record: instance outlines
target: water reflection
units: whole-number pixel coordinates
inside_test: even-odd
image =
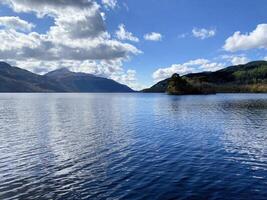
[[[144,199],[153,197],[153,199],[170,199],[193,198],[202,199],[231,198],[236,199],[251,196],[260,199],[266,195],[267,161],[266,149],[267,145],[267,95],[223,95],[191,96],[172,96],[157,94],[1,94],[0,102],[0,199]]]
[[[224,141],[226,150],[232,153],[238,153],[241,155],[236,157],[231,157],[231,159],[250,165],[254,169],[261,168],[267,170],[267,137],[266,133],[267,121],[267,100],[260,100],[254,99],[249,101],[243,100],[220,105],[224,111],[225,119],[225,125],[222,127],[224,132],[222,136],[222,140]]]

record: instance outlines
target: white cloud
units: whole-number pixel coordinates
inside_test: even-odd
[[[155,82],[157,82],[165,79],[171,77],[171,75],[175,73],[182,74],[186,74],[194,72],[194,69],[192,67],[186,66],[182,64],[174,64],[170,66],[165,68],[160,68],[154,72],[152,76]]]
[[[4,16],[0,17],[0,26],[2,26],[9,29],[12,29],[24,31],[31,31],[31,29],[35,27],[35,25],[19,18],[20,17],[10,16]]]
[[[162,35],[160,33],[152,32],[150,33],[148,33],[144,35],[144,39],[147,40],[154,41],[158,41],[162,40]]]
[[[62,0],[58,1],[52,0],[2,0],[2,3],[9,5],[15,12],[36,12],[39,17],[43,17],[44,15],[48,15],[52,16],[57,15],[61,15],[61,16],[65,15],[66,17],[73,13],[73,11],[80,11],[83,13],[76,12],[77,16],[82,15],[85,13],[83,11],[89,10],[93,7],[100,7],[94,1],[90,0]],[[66,11],[70,11],[71,13],[66,12]]]
[[[240,55],[222,55],[221,58],[225,60],[230,62],[232,65],[236,65],[245,64],[249,62],[250,60],[249,58],[242,54],[238,54]]]
[[[210,60],[204,59],[197,59],[195,60],[191,60],[182,64],[174,64],[168,67],[160,68],[154,72],[152,76],[155,81],[157,82],[167,78],[171,77],[172,74],[177,73],[181,75],[184,75],[190,73],[194,73],[204,71],[215,71],[221,69],[225,67],[226,66],[222,63],[211,62]]]
[[[103,60],[122,59],[126,59],[132,54],[137,54],[141,52],[135,47],[131,45],[126,43],[122,43],[118,41],[104,38],[84,39],[73,39],[63,34],[61,40],[58,39],[59,35],[44,35],[33,32],[26,34],[17,32],[14,30],[0,30],[0,40],[2,41],[0,44],[0,59],[6,59],[12,57],[21,60],[29,58],[43,60],[59,60],[63,59],[70,60]]]
[[[249,33],[243,34],[239,31],[236,32],[230,37],[225,41],[225,44],[223,48],[227,51],[235,52],[236,51],[242,50],[246,50],[258,48],[267,48],[267,24],[259,24],[256,28],[256,29]]]
[[[240,57],[236,56],[238,57],[233,57],[231,61],[232,64],[235,65],[245,64],[249,62],[249,59],[248,58],[243,56],[244,57]]]
[[[94,0],[63,0],[59,1],[49,0],[3,0],[0,4],[4,3],[11,7],[16,12],[35,13],[41,20],[45,20],[44,16],[49,16],[54,19],[54,24],[48,29],[46,33],[28,32],[20,32],[11,27],[10,23],[6,24],[4,29],[0,29],[0,59],[14,63],[18,66],[35,72],[42,73],[61,67],[67,67],[73,70],[86,72],[110,78],[127,74],[123,68],[123,62],[128,60],[133,55],[141,53],[141,51],[131,44],[119,41],[113,38],[107,31],[100,11],[100,7]],[[18,27],[16,29],[22,29],[23,24]]]
[[[103,20],[105,21],[106,19],[106,14],[103,12],[100,13],[100,14]]]
[[[139,39],[133,35],[133,33],[126,31],[125,26],[124,24],[121,24],[118,26],[118,30],[116,32],[116,37],[120,40],[127,40],[135,42],[139,42]]]
[[[209,61],[211,60],[201,58],[201,59],[192,60],[185,63],[182,65],[190,66],[194,67],[194,72],[207,71],[215,71],[221,69],[226,66],[222,63],[220,63]]]
[[[192,31],[192,33],[194,37],[202,39],[202,40],[205,39],[212,37],[214,37],[216,34],[216,30],[214,29],[207,29],[203,28],[199,29],[200,28],[194,28]]]
[[[117,5],[117,0],[102,0],[102,4],[106,7],[104,8],[110,9],[108,8],[115,9]]]
[[[125,72],[121,72],[121,73],[119,72],[118,74],[114,74],[111,78],[114,80],[127,85],[135,89],[137,89],[137,87],[135,86],[137,86],[136,82],[137,80],[136,75],[136,71],[134,70],[128,70]]]

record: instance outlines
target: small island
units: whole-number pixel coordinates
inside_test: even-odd
[[[172,75],[168,84],[166,92],[171,95],[180,95],[197,94],[210,94],[214,92],[210,91],[204,90],[199,87],[197,87],[193,85],[184,78],[179,76],[179,74],[176,73]]]

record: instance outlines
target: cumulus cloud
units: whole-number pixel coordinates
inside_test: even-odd
[[[162,39],[162,35],[160,33],[152,32],[150,33],[148,33],[144,35],[144,39],[146,40],[155,41],[160,41]]]
[[[137,89],[137,85],[136,82],[137,80],[136,75],[136,71],[134,70],[128,70],[125,72],[119,72],[116,74],[114,74],[111,78],[114,80],[127,85],[131,86],[133,88]]]
[[[33,58],[41,60],[57,60],[61,59],[74,60],[100,60],[119,59],[117,58],[125,59],[131,54],[137,54],[141,52],[135,47],[131,45],[126,43],[122,43],[118,41],[104,38],[84,39],[72,39],[65,35],[62,35],[62,39],[59,40],[59,35],[55,35],[50,33],[46,35],[39,34],[35,32],[32,32],[28,34],[21,33],[14,30],[0,30],[0,40],[3,41],[0,45],[0,56],[3,60],[3,58],[14,57],[17,59],[22,59]]]
[[[115,9],[117,5],[117,0],[102,0],[102,4],[103,4],[105,8],[110,9],[108,8]]]
[[[157,82],[165,79],[171,77],[171,75],[175,73],[182,74],[186,74],[194,72],[194,69],[192,67],[183,65],[184,64],[174,64],[172,65],[164,68],[160,68],[154,72],[152,76],[155,82]]]
[[[81,10],[79,11],[85,10],[89,8],[90,9],[95,6],[95,7],[99,7],[98,6],[94,1],[90,0],[62,0],[58,1],[52,0],[2,0],[3,3],[8,5],[16,12],[31,12],[33,11],[37,13],[39,17],[41,17],[45,15],[66,15],[64,16],[70,15],[65,11],[72,11],[77,10],[75,11]],[[78,16],[81,13],[77,13]]]
[[[241,65],[245,64],[249,62],[249,59],[247,57],[243,56],[235,56],[231,58],[231,63],[234,65]]]
[[[191,60],[187,62],[180,64],[174,64],[168,67],[160,68],[154,72],[152,76],[155,81],[157,82],[170,77],[172,74],[177,73],[181,75],[184,75],[190,73],[194,73],[204,71],[215,71],[223,68],[226,66],[222,63],[219,63],[213,62],[209,60],[205,59],[197,59],[195,60]]]
[[[192,33],[194,37],[202,39],[202,40],[205,39],[212,37],[214,37],[216,34],[216,30],[214,29],[207,29],[203,28],[199,29],[200,28],[194,28],[192,31]]]
[[[29,12],[34,13],[41,18],[45,16],[53,17],[54,23],[45,33],[31,32],[32,24],[15,17],[7,18],[1,16],[3,29],[0,29],[0,59],[10,61],[21,67],[40,73],[43,73],[56,68],[63,67],[67,67],[73,70],[86,72],[107,77],[122,76],[128,73],[123,70],[123,62],[129,59],[131,55],[135,55],[142,52],[134,46],[130,44],[116,40],[107,32],[103,18],[100,11],[100,7],[94,0],[63,0],[59,1],[49,0],[4,0],[0,3],[8,4],[15,12]],[[17,30],[26,28],[29,32],[20,32]],[[20,23],[10,23],[15,20]]]
[[[241,56],[243,57],[233,57],[231,61],[232,64],[235,65],[245,64],[249,62],[249,59],[247,57]]]
[[[256,29],[249,33],[243,34],[239,31],[236,32],[225,41],[225,45],[222,47],[227,51],[233,52],[241,50],[246,50],[258,48],[267,48],[267,24],[259,24],[256,28]]]
[[[223,56],[222,57],[222,58],[230,62],[231,62],[232,65],[239,65],[248,63],[250,60],[250,59],[243,55],[225,55]]]
[[[11,16],[3,16],[1,17],[0,18],[0,26],[10,29],[12,29],[24,31],[31,31],[35,26],[35,25],[31,23],[21,19],[19,17]]]
[[[116,37],[120,40],[127,40],[135,42],[139,42],[139,39],[133,35],[133,33],[126,31],[125,26],[124,24],[121,24],[118,26],[118,30],[116,32]]]

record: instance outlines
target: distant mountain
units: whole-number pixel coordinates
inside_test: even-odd
[[[44,75],[39,75],[17,67],[13,67],[8,64],[4,62],[0,62],[0,92],[133,92],[133,90],[127,86],[116,82],[114,80],[98,77],[90,74],[82,73],[76,73],[72,72],[65,68],[53,71],[48,73]]]
[[[207,72],[187,74],[181,78],[193,87],[198,89],[202,93],[222,93],[231,92],[229,93],[238,92],[267,92],[267,61],[255,61],[243,65],[231,66],[224,69],[213,72]],[[169,92],[170,84],[173,78],[169,78],[164,80],[157,83],[150,88],[143,90],[143,92],[151,92],[158,93]]]
[[[47,77],[35,74],[30,72],[26,70],[15,67],[13,67],[8,64],[4,62],[0,62],[0,92],[65,92],[68,90],[63,85],[55,81],[50,79]]]
[[[75,92],[127,92],[133,92],[133,90],[127,86],[119,83],[113,80],[105,78],[95,76],[91,74],[83,73],[78,73],[72,72],[65,68],[62,68],[48,73],[44,75],[44,76],[57,81],[58,82],[59,82],[68,88],[69,88],[70,91]]]

